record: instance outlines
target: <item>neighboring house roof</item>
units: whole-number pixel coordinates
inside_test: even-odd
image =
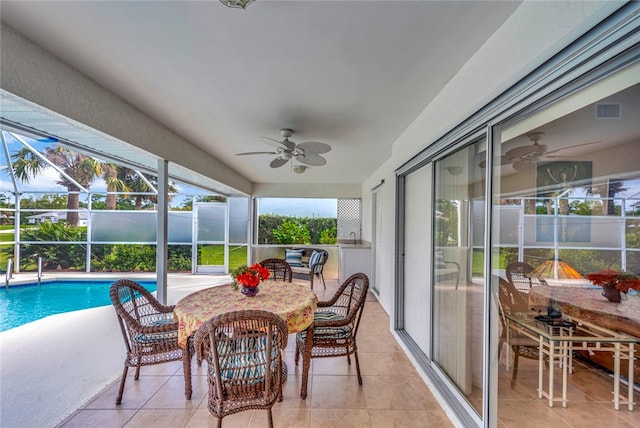
[[[51,211],[53,212],[45,212],[33,215],[27,217],[27,219],[50,219],[67,220],[67,212]],[[78,215],[79,220],[87,220],[87,213],[79,210]]]

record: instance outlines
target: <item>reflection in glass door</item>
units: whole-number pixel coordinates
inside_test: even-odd
[[[640,336],[638,317],[625,317],[622,322],[617,304],[609,302],[587,277],[605,268],[629,274],[640,274],[640,169],[639,164],[640,118],[640,62],[628,69],[601,80],[552,104],[499,125],[494,143],[493,198],[491,244],[494,300],[499,301],[501,314],[493,313],[493,319],[503,320],[511,313],[535,307],[540,311],[555,309],[566,319],[579,323],[585,321],[604,329],[611,328],[635,337]],[[497,372],[498,420],[506,425],[520,422],[523,416],[559,421],[571,410],[573,420],[583,422],[593,417],[594,402],[601,401],[604,409],[611,411],[612,380],[609,376],[618,363],[624,373],[628,368],[626,360],[616,360],[614,353],[579,349],[571,353],[571,374],[564,378],[548,368],[555,366],[547,361],[541,363],[537,343],[514,335],[504,322],[492,352],[496,357],[492,363]],[[554,379],[557,397],[564,387],[568,389],[568,408],[564,409],[559,403],[550,409],[538,396],[538,389],[550,392],[547,379]],[[612,411],[606,419],[610,426],[625,425],[625,413]],[[640,364],[636,361],[634,379],[637,389],[640,376]],[[639,298],[630,291],[629,300]],[[527,272],[526,276],[518,275],[520,270]]]
[[[483,320],[484,312],[483,251],[474,252],[473,241],[483,242],[484,230],[481,215],[485,202],[484,169],[478,157],[486,143],[483,136],[471,144],[434,163],[434,179],[433,256],[433,360],[457,387],[478,414],[482,416],[483,362]]]

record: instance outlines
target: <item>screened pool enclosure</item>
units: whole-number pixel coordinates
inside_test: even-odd
[[[155,248],[157,240],[157,178],[153,173],[140,171],[110,163],[67,149],[50,140],[35,140],[10,132],[2,131],[0,207],[0,269],[4,271],[11,266],[15,272],[36,270],[39,256],[45,269],[87,271],[155,271]],[[248,261],[250,205],[247,197],[225,197],[179,183],[170,183],[167,242],[169,255],[168,270],[198,273],[224,273]]]

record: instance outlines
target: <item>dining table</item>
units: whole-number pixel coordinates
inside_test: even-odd
[[[183,298],[176,303],[174,310],[174,319],[179,323],[178,338],[179,346],[186,350],[188,343],[189,337],[197,331],[203,323],[216,316],[229,312],[243,310],[265,310],[276,314],[284,320],[290,334],[303,331],[309,327],[313,322],[318,300],[316,294],[306,285],[293,282],[266,280],[259,285],[259,292],[253,297],[246,296],[238,289],[229,284],[202,289]]]
[[[604,328],[638,338],[640,344],[640,295],[629,295],[620,303],[612,303],[602,296],[602,289],[598,287],[562,286],[547,286],[543,285],[531,289],[528,295],[529,305],[537,308],[554,307],[563,315],[579,318]],[[578,353],[584,358],[606,368],[611,371],[615,371],[615,360],[612,353],[580,351]],[[634,377],[636,381],[640,380],[640,364],[635,364],[634,369]],[[627,361],[622,361],[621,372],[627,372]]]

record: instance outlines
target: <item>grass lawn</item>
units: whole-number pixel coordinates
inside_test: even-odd
[[[207,245],[205,246],[200,246],[200,263],[204,265],[223,265],[224,261],[224,245]],[[233,270],[242,265],[247,263],[247,246],[229,246],[229,271]]]

